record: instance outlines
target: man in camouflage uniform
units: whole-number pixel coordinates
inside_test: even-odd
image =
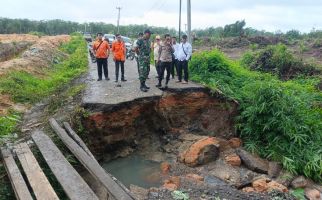
[[[143,92],[147,92],[150,88],[145,84],[149,71],[148,71],[150,63],[150,59],[151,45],[150,41],[151,31],[149,30],[145,30],[144,35],[140,40],[139,38],[136,44],[136,51],[138,55],[139,71],[140,86],[140,90]]]

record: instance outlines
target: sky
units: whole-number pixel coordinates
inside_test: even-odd
[[[174,28],[178,29],[179,7],[179,0],[76,0],[0,0],[0,17],[17,18],[24,18],[36,20],[40,20],[59,19],[80,22],[103,22],[116,24],[118,11],[115,7],[121,7],[121,16],[120,25],[137,24],[147,24],[153,26],[158,26]],[[246,20],[246,27],[252,27],[260,30],[264,30],[273,32],[280,31],[286,31],[294,29],[304,32],[310,32],[313,28],[322,30],[322,0],[191,0],[192,8],[192,29],[199,29],[222,26],[233,23],[238,20]],[[187,0],[182,0],[182,30],[185,30],[187,8],[186,9]]]

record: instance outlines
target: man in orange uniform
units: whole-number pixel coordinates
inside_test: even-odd
[[[97,63],[98,77],[97,81],[101,81],[102,79],[102,69],[103,67],[105,79],[108,80],[109,80],[108,73],[108,66],[107,60],[109,56],[109,53],[110,49],[109,45],[106,41],[102,40],[103,34],[101,33],[97,33],[97,39],[94,43],[93,46],[93,51],[96,57]]]
[[[114,54],[113,60],[115,61],[115,74],[116,78],[115,82],[118,82],[119,73],[119,69],[121,65],[121,81],[126,81],[124,75],[124,65],[126,52],[126,48],[124,43],[120,34],[117,34],[116,36],[117,40],[112,44],[112,50]]]

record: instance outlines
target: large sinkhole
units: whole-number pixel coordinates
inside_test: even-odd
[[[87,133],[84,139],[95,156],[101,160],[102,166],[128,187],[132,184],[146,188],[159,186],[161,182],[162,163],[167,162],[174,163],[181,151],[192,143],[193,137],[204,136],[213,136],[228,139],[235,136],[235,132],[233,123],[237,110],[237,104],[226,99],[218,93],[213,92],[206,88],[195,88],[191,89],[183,89],[164,92],[162,96],[151,97],[139,99],[129,102],[125,102],[115,105],[98,104],[84,105],[85,108],[89,113],[87,117],[83,119],[82,123]],[[184,139],[187,135],[191,135],[189,139]]]

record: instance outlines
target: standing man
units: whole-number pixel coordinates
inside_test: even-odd
[[[137,42],[140,38],[141,40],[143,36],[143,34],[141,31],[138,35],[138,39],[134,41],[132,49],[132,51],[136,52],[135,53],[135,59],[137,63],[138,72],[139,74],[139,68],[138,55],[136,51],[135,50],[137,46]]]
[[[109,53],[110,49],[109,45],[106,41],[102,40],[103,36],[103,34],[101,33],[97,33],[97,40],[94,42],[93,47],[93,51],[95,55],[97,62],[98,77],[97,81],[101,81],[102,79],[102,67],[104,71],[104,75],[106,80],[110,80],[108,76],[108,65],[107,60],[109,56]]]
[[[148,68],[150,64],[150,61],[151,45],[149,38],[150,39],[152,32],[148,29],[144,31],[144,35],[141,40],[140,38],[137,42],[136,51],[138,55],[139,69],[140,89],[143,92],[147,92],[150,88],[145,84],[148,74]]]
[[[155,86],[159,88],[163,86],[162,85],[161,83],[163,78],[164,78],[164,74],[165,70],[167,71],[165,87],[163,88],[166,89],[168,88],[168,83],[170,79],[171,68],[172,62],[172,55],[174,51],[172,45],[172,43],[171,38],[169,34],[166,34],[164,38],[164,42],[162,42],[162,43],[159,50],[159,55],[158,62],[161,62],[160,66],[159,83]]]
[[[172,38],[172,45],[174,50],[172,62],[171,73],[173,80],[174,78],[175,70],[178,76],[178,58],[177,54],[179,49],[179,45],[176,40],[176,38],[174,35]]]
[[[121,81],[127,81],[124,76],[124,65],[125,61],[126,49],[125,45],[120,34],[117,34],[116,36],[116,40],[112,45],[112,50],[114,55],[113,59],[115,63],[115,78],[116,76],[115,82],[118,83],[119,74],[119,70],[121,66]]]
[[[187,84],[188,82],[188,63],[191,57],[192,53],[192,48],[191,44],[187,42],[187,35],[183,35],[182,37],[182,41],[179,46],[177,55],[178,57],[178,71],[179,69],[178,76],[178,81],[175,82],[179,82],[177,83],[182,82],[182,85],[183,84]],[[184,73],[184,80],[183,82],[182,81],[182,70]]]
[[[157,35],[155,39],[155,41],[153,45],[154,57],[155,67],[158,75],[157,78],[159,78],[160,74],[160,66],[158,62],[159,55],[159,51],[161,43],[161,39],[159,35]]]

